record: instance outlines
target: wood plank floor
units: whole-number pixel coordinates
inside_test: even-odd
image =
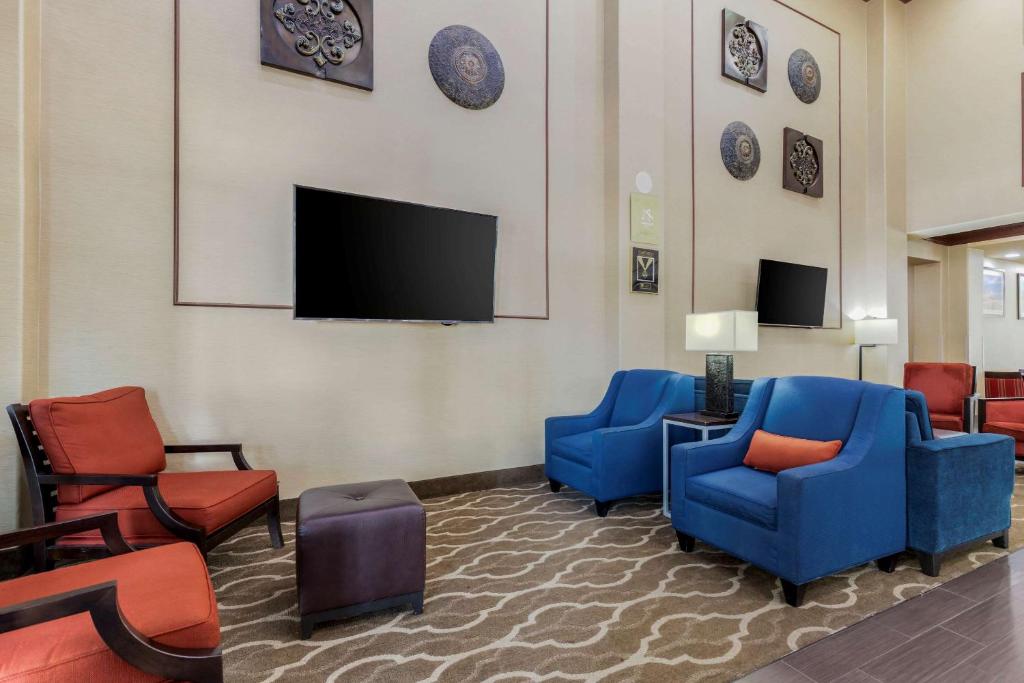
[[[1024,680],[1024,550],[993,562],[797,651],[741,680],[747,683],[913,683],[921,681],[933,683],[988,683]]]

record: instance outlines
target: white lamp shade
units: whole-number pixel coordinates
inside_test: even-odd
[[[866,318],[854,321],[855,341],[856,345],[893,345],[898,343],[898,319]]]
[[[753,311],[724,311],[710,313],[690,314],[686,315],[686,350],[691,351],[723,352],[740,351],[756,351],[758,347],[758,313]]]

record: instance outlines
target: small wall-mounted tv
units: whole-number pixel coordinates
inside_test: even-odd
[[[762,259],[759,266],[756,307],[760,325],[814,328],[823,327],[828,269],[819,267]]]
[[[493,216],[298,186],[295,191],[294,317],[300,319],[430,322],[494,322],[497,217]]]

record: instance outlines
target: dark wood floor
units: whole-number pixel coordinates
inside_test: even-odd
[[[934,683],[986,683],[1024,681],[1024,550],[993,562],[800,650],[742,679],[746,683],[912,683],[923,681]]]

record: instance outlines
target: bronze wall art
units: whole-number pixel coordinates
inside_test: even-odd
[[[790,55],[787,69],[790,83],[794,93],[803,103],[810,104],[818,99],[821,89],[821,73],[819,65],[811,53],[803,49],[798,49]]]
[[[823,144],[821,140],[788,127],[784,131],[783,164],[783,188],[812,197],[819,198],[823,197]]]
[[[267,65],[368,90],[373,90],[373,0],[261,0],[261,63]]]
[[[722,18],[722,75],[762,92],[767,92],[767,32],[764,27],[728,9],[723,9]]]
[[[488,38],[471,27],[453,24],[437,32],[429,46],[428,65],[436,85],[451,101],[467,109],[480,110],[490,107],[501,97],[505,83],[505,73],[501,56]]]
[[[738,121],[734,121],[725,128],[720,139],[720,152],[723,163],[726,168],[733,177],[740,180],[749,180],[757,173],[761,159],[761,153],[758,139],[754,131],[745,123]]]

